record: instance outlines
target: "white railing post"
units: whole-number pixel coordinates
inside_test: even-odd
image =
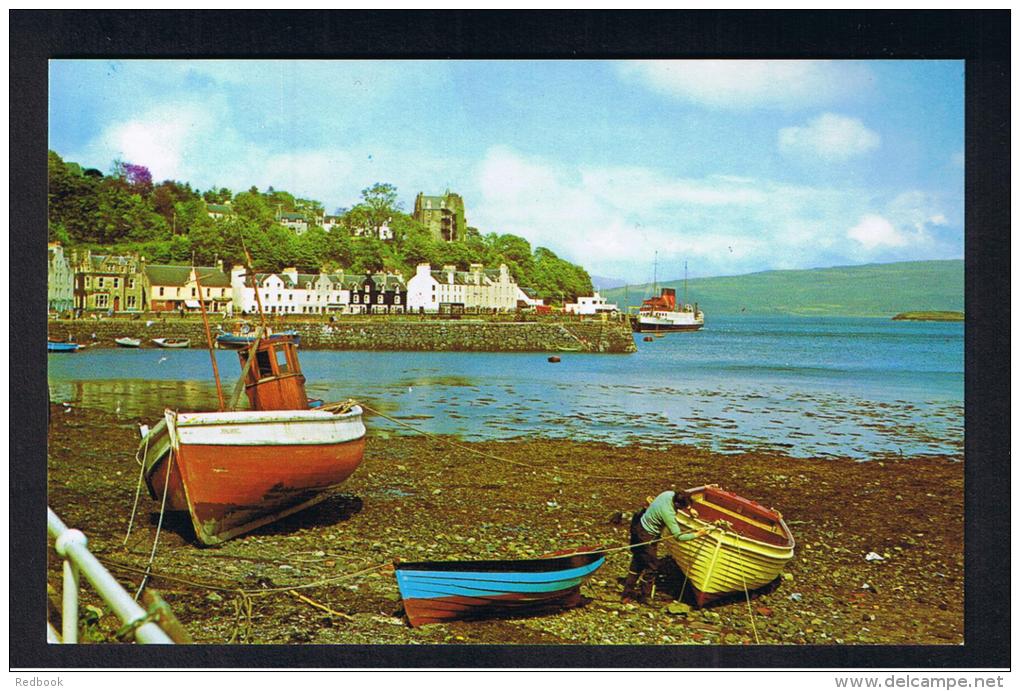
[[[77,641],[77,602],[78,568],[103,600],[125,625],[138,623],[133,633],[137,642],[168,644],[173,642],[169,637],[156,623],[149,621],[146,611],[139,606],[116,580],[87,548],[87,539],[80,531],[69,529],[48,506],[48,532],[54,538],[57,552],[65,560],[63,601],[65,610],[63,624],[66,643]],[[70,620],[68,609],[69,602],[74,609],[74,619]],[[73,632],[74,640],[68,640],[69,627]]]
[[[63,589],[62,598],[63,602],[62,625],[62,635],[65,643],[77,643],[79,621],[78,610],[79,570],[66,556],[63,561]],[[73,531],[68,531],[64,536],[71,535]],[[78,533],[84,542],[85,538],[83,534]]]

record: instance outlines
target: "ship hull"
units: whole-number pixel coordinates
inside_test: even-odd
[[[655,332],[675,332],[696,331],[703,328],[703,323],[677,324],[639,322],[639,320],[633,320],[632,325],[633,331],[638,333]]]

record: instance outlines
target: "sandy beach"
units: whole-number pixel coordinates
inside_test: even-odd
[[[733,644],[959,644],[963,642],[963,463],[960,457],[887,457],[870,460],[791,458],[771,451],[723,455],[689,446],[629,447],[540,439],[462,444],[445,438],[390,437],[370,433],[364,463],[340,491],[317,506],[213,549],[198,547],[186,515],[166,515],[149,585],[159,590],[197,643],[306,644]],[[673,487],[714,483],[782,511],[797,541],[796,555],[779,582],[746,600],[742,595],[698,611],[673,605],[684,578],[676,569],[664,568],[651,604],[621,604],[620,597],[629,554],[615,551],[582,590],[586,605],[557,614],[515,619],[439,624],[412,630],[399,615],[399,595],[389,566],[394,560],[531,557],[571,546],[625,546],[629,517],[649,496]],[[48,478],[49,504],[68,525],[85,531],[91,548],[132,593],[148,560],[160,507],[142,488],[133,533],[124,546],[140,469],[134,458],[139,421],[73,405],[51,407]],[[87,640],[110,642],[120,623],[90,594],[83,596]],[[60,590],[60,563],[51,549],[48,570],[51,597]],[[872,551],[883,559],[864,559]]]

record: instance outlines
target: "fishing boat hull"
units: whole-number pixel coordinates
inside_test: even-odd
[[[355,406],[346,412],[315,410],[259,411],[178,414],[170,411],[143,441],[144,473],[151,497],[161,502],[165,490],[168,510],[188,510],[199,542],[211,546],[270,523],[322,501],[330,491],[340,486],[361,464],[366,436],[360,407]]]
[[[780,514],[757,503],[713,486],[687,490],[698,515],[694,516],[687,510],[677,512],[677,519],[684,531],[695,531],[708,527],[712,531],[702,538],[681,542],[670,540],[663,541],[667,553],[685,574],[688,586],[693,588],[696,603],[701,606],[732,593],[751,592],[774,581],[794,555],[795,541]],[[721,529],[717,521],[725,521],[730,525]]]
[[[127,337],[115,339],[115,342],[118,346],[128,348],[139,348],[141,344],[141,340]]]
[[[76,343],[56,342],[48,341],[47,346],[48,352],[77,352],[81,347],[81,345]]]
[[[561,556],[528,560],[460,561],[399,563],[395,565],[396,577],[408,622],[415,627],[444,621],[530,615],[557,610],[581,604],[580,585],[605,563],[604,554],[576,551]]]

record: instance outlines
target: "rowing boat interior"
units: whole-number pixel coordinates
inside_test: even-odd
[[[709,523],[723,521],[729,524],[733,532],[743,537],[777,546],[788,546],[793,540],[779,513],[737,495],[711,487],[694,489],[690,496],[699,519]]]

